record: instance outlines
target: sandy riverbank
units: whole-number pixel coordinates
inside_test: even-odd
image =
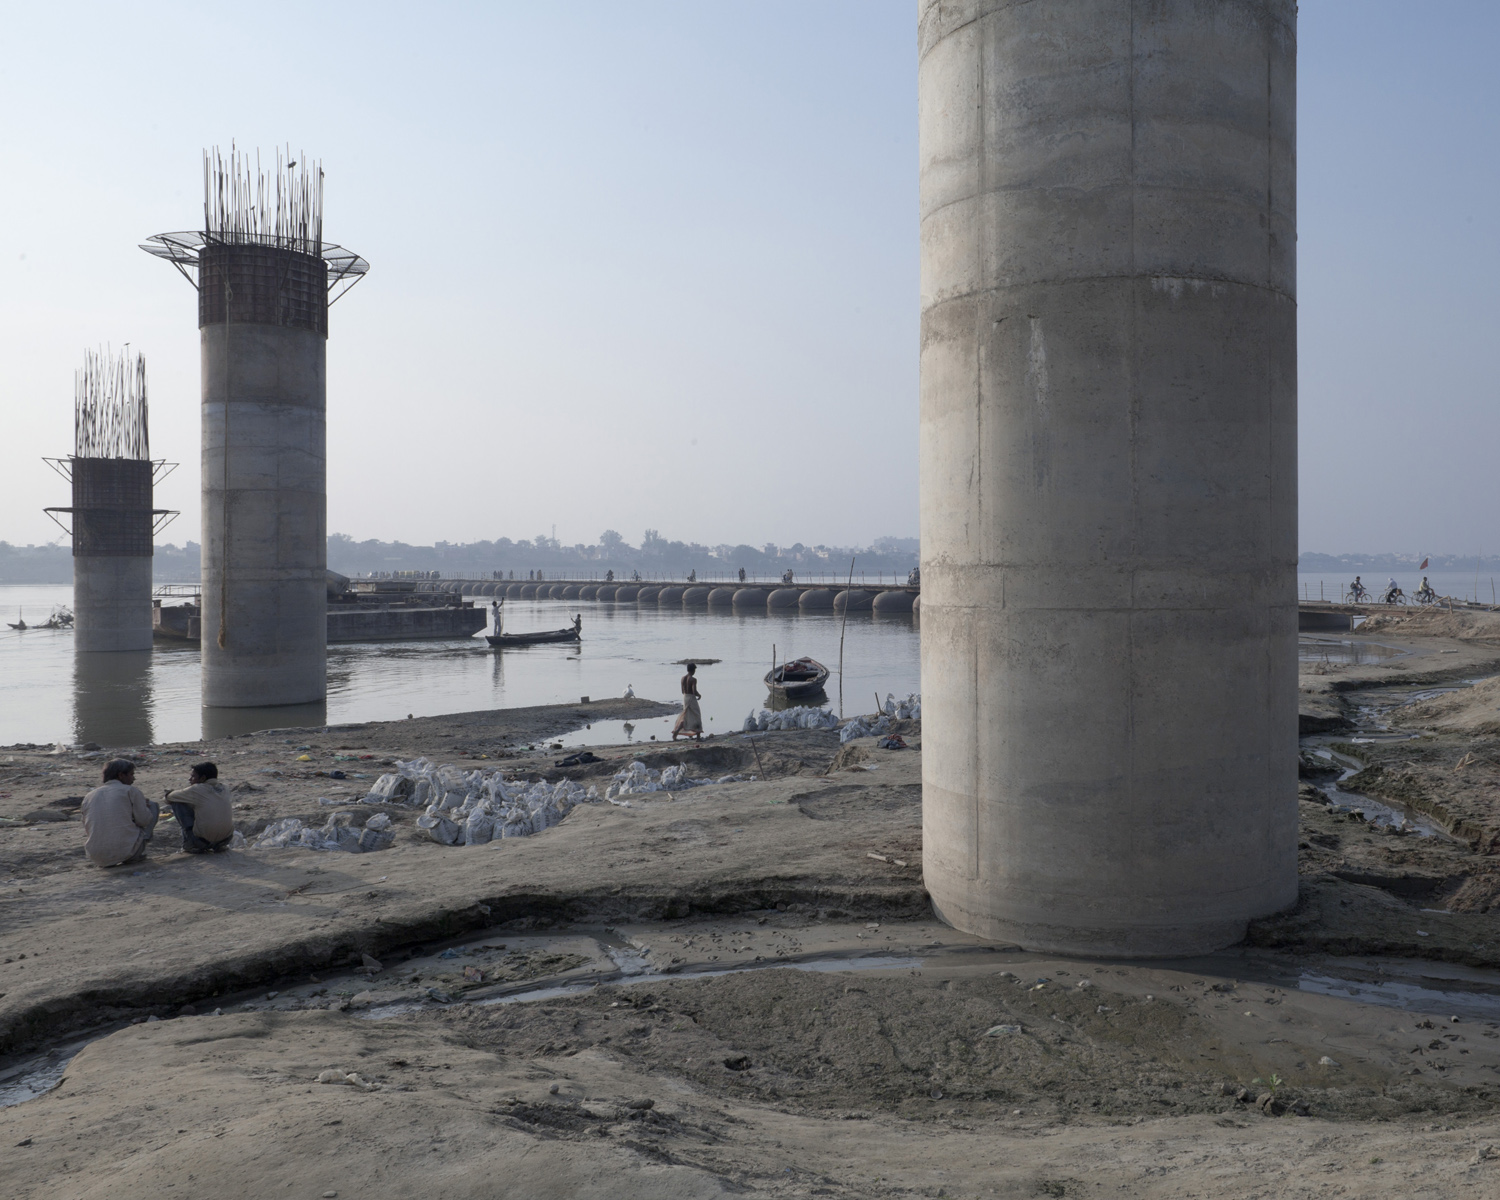
[[[598,751],[606,763],[559,769],[542,739],[584,720],[571,706],[149,747],[140,783],[153,796],[202,756],[221,763],[247,833],[275,817],[388,812],[398,829],[393,849],[367,855],[272,849],[204,858],[172,854],[168,832],[142,865],[106,873],[83,864],[66,797],[82,794],[100,760],[2,749],[0,858],[0,1041],[14,1080],[76,1052],[54,1091],[0,1112],[7,1180],[17,1196],[830,1196],[1297,1195],[1489,1195],[1499,1180],[1500,1036],[1500,919],[1483,892],[1496,858],[1475,840],[1386,835],[1332,809],[1309,787],[1301,798],[1303,897],[1295,911],[1257,923],[1244,946],[1195,962],[1078,961],[982,945],[931,920],[920,878],[920,730],[903,753],[813,730]],[[421,755],[524,775],[598,783],[633,758],[758,779],[582,807],[536,836],[458,849],[418,839],[411,807],[349,804],[391,760]],[[1419,997],[1410,1011],[1355,999],[1383,987]],[[358,1072],[372,1087],[315,1081],[331,1069]],[[646,714],[634,714],[597,704],[581,711],[600,721]],[[563,988],[541,999],[507,1002],[528,985]],[[1474,739],[1472,722],[1435,736]]]

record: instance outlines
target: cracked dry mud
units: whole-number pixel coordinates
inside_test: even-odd
[[[1454,839],[1384,834],[1303,789],[1302,896],[1295,910],[1254,924],[1245,945],[1186,963],[1074,960],[985,945],[932,920],[921,885],[920,751],[888,752],[814,731],[599,752],[609,761],[566,774],[597,779],[638,754],[762,779],[579,809],[543,835],[458,850],[416,840],[410,808],[337,804],[331,810],[391,813],[398,843],[386,853],[238,852],[210,859],[173,855],[165,836],[141,866],[107,873],[82,865],[67,796],[80,794],[99,760],[1,750],[0,874],[0,1087],[50,1072],[58,1087],[0,1112],[7,1191],[21,1197],[523,1196],[528,1197],[893,1196],[1494,1195],[1499,1182],[1500,1033],[1500,938],[1488,817],[1449,782],[1452,766],[1487,736],[1470,723],[1360,750],[1367,770],[1393,745],[1411,762],[1436,764],[1420,786],[1479,824]],[[332,768],[374,779],[384,760],[417,755],[558,776],[540,739],[580,720],[577,706],[149,747],[140,782],[151,796],[200,756],[216,759],[236,791],[242,830],[291,814],[322,823]],[[1342,722],[1357,717],[1347,697],[1388,685],[1369,673],[1318,696]],[[357,1072],[370,1087],[315,1082],[329,1070]]]

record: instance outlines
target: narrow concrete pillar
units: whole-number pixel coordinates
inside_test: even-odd
[[[1249,921],[1296,900],[1296,598],[1295,7],[1293,0],[922,0],[920,7],[922,668],[924,711],[924,879],[939,915],[961,929],[1037,949],[1131,955],[1192,954],[1237,942]]]
[[[202,702],[208,708],[295,705],[322,701],[326,695],[326,267],[321,259],[286,249],[228,244],[205,248],[200,257],[200,328],[202,375]]]

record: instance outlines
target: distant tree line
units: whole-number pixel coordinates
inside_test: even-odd
[[[15,546],[0,540],[0,584],[71,584],[73,580],[72,552],[69,544],[54,544]],[[198,543],[189,542],[182,546],[160,544],[154,547],[153,574],[157,583],[178,582],[197,582],[200,570],[200,548]]]

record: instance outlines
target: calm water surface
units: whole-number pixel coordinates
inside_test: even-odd
[[[200,707],[197,648],[160,648],[137,654],[74,654],[71,632],[32,630],[17,634],[0,624],[0,743],[96,741],[112,747],[185,740],[272,727],[390,719],[621,696],[632,685],[637,695],[676,703],[681,668],[673,660],[715,658],[723,662],[698,668],[705,726],[710,732],[738,729],[748,711],[768,704],[762,677],[771,665],[773,643],[780,658],[810,655],[837,671],[841,619],[830,614],[711,613],[591,602],[509,600],[506,605],[507,632],[555,629],[570,623],[574,611],[583,613],[583,646],[564,644],[493,652],[480,637],[458,641],[340,645],[329,649],[327,704],[281,709],[206,710]],[[866,614],[849,616],[845,649],[844,702],[847,713],[872,711],[876,694],[904,696],[919,689],[918,625],[911,617]],[[0,586],[0,618],[14,623],[18,608],[29,625],[46,620],[54,605],[71,604],[70,586]],[[578,745],[667,736],[674,718],[601,724],[563,740]],[[831,680],[827,703],[838,709],[837,677]]]

